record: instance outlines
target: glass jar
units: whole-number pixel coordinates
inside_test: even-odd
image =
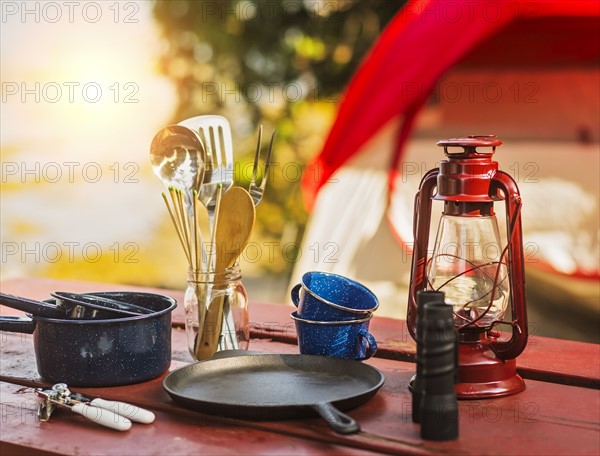
[[[204,360],[210,358],[218,351],[233,349],[248,349],[250,335],[249,334],[248,299],[246,290],[241,280],[241,272],[239,267],[235,266],[220,273],[199,272],[192,269],[188,270],[188,283],[184,298],[185,318],[185,325],[189,351],[195,360]]]

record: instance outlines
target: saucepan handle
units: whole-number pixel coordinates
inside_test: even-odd
[[[49,303],[36,301],[26,298],[12,295],[4,293],[0,293],[0,304],[38,316],[51,318],[64,317],[64,311]]]
[[[360,432],[360,426],[354,419],[335,408],[332,404],[324,402],[313,404],[312,407],[328,424],[333,430],[341,434],[350,434]]]
[[[0,331],[4,331],[22,333],[31,334],[34,332],[36,325],[35,321],[32,319],[27,317],[7,316],[0,316]]]

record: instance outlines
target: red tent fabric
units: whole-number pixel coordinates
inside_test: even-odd
[[[302,183],[306,205],[310,209],[319,190],[335,171],[357,152],[383,125],[396,116],[403,116],[394,156],[390,164],[390,186],[394,181],[394,176],[404,145],[410,134],[415,117],[425,102],[427,94],[445,72],[455,65],[499,65],[598,64],[600,57],[600,3],[596,0],[550,1],[534,0],[524,1],[420,0],[410,0],[387,27],[349,84],[340,105],[338,114],[321,152],[308,166],[319,171],[317,180],[314,174],[306,175]]]

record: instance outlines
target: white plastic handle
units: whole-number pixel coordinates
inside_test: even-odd
[[[89,405],[112,411],[117,414],[125,417],[132,421],[145,424],[149,424],[155,421],[155,416],[153,412],[134,405],[116,401],[110,401],[99,398],[96,398],[89,403]]]
[[[71,407],[72,411],[79,414],[96,423],[119,431],[125,431],[130,429],[132,425],[131,421],[125,417],[112,412],[112,411],[88,405],[89,404],[76,404]]]

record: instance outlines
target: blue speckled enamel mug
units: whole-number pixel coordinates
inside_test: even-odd
[[[373,335],[367,331],[372,314],[362,319],[346,321],[315,321],[304,319],[298,316],[296,311],[290,315],[295,322],[297,332],[300,354],[319,355],[361,360],[369,359],[377,352],[377,344]]]
[[[291,292],[291,300],[297,308],[298,317],[315,321],[336,321],[361,319],[369,316],[376,310],[379,304],[376,296],[367,288],[361,284],[348,278],[335,274],[323,272],[307,272],[302,276],[301,283],[295,285]]]

